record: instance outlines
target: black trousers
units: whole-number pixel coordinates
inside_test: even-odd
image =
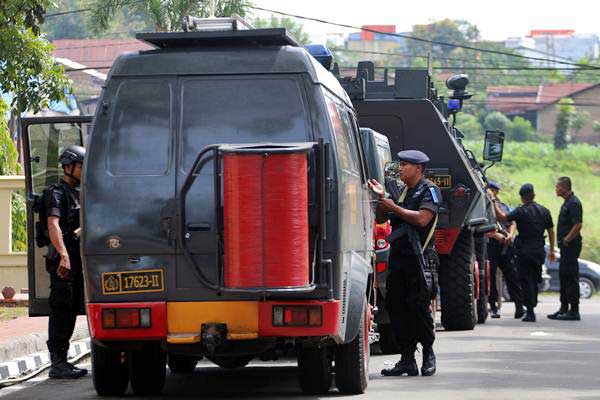
[[[542,266],[545,256],[545,252],[520,250],[517,251],[516,262],[521,284],[523,296],[523,304],[530,310],[537,306],[538,300],[538,285],[542,279]]]
[[[560,285],[560,300],[562,305],[573,304],[579,304],[580,293],[579,282],[579,268],[578,259],[581,252],[582,244],[581,240],[575,240],[567,246],[559,245],[560,253],[559,273]]]
[[[434,323],[432,315],[431,305],[432,293],[427,288],[420,275],[420,267],[416,258],[408,256],[392,255],[390,259],[390,270],[386,282],[386,307],[389,313],[392,326],[403,355],[413,357],[417,343],[421,343],[423,347],[431,347],[435,339]]]
[[[69,347],[69,342],[74,331],[77,315],[84,310],[83,278],[81,272],[81,258],[77,255],[74,257],[70,255],[71,269],[70,277],[62,278],[56,273],[59,264],[59,260],[47,260],[46,267],[50,275],[50,294],[49,298],[50,312],[48,331],[48,338],[47,345],[50,352],[55,352],[68,351]]]
[[[488,299],[490,305],[494,310],[497,306],[498,298],[498,291],[495,282],[497,268],[501,269],[511,299],[517,307],[523,304],[523,299],[521,287],[519,280],[519,276],[515,266],[514,256],[514,247],[510,246],[505,249],[503,245],[494,240],[490,240],[488,247],[488,258],[490,262],[490,274],[491,280],[490,295]]]

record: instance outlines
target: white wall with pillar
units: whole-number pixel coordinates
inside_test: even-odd
[[[6,286],[10,286],[14,288],[18,294],[20,288],[28,288],[27,269],[27,254],[24,252],[12,252],[12,246],[11,195],[13,191],[21,190],[25,190],[25,181],[24,176],[0,176],[0,290]]]

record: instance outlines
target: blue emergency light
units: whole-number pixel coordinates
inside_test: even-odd
[[[449,112],[455,112],[459,110],[460,110],[461,107],[460,100],[456,99],[450,99],[449,98],[447,107]]]
[[[305,48],[309,53],[312,56],[326,69],[330,71],[333,60],[333,55],[329,49],[325,45],[319,44],[310,44],[305,46]]]

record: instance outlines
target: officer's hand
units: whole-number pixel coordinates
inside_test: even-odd
[[[385,196],[385,189],[377,180],[373,179],[369,179],[367,183],[368,183],[370,189],[382,200]]]
[[[504,240],[505,240],[506,243],[510,245],[512,244],[514,240],[514,236],[509,232],[508,231],[507,235]]]
[[[57,274],[62,278],[66,278],[69,274],[71,268],[70,263],[70,261],[68,255],[66,256],[61,256],[60,262],[57,270]]]
[[[549,252],[548,257],[549,261],[554,262],[556,261],[556,257],[555,253],[553,249],[552,248]]]
[[[490,189],[488,189],[490,188],[486,189],[486,191],[488,195],[492,200],[493,198],[494,200],[495,196],[494,192]]]
[[[378,209],[383,212],[391,212],[395,209],[396,205],[392,199],[388,198],[382,198],[384,199],[379,199],[378,204]]]

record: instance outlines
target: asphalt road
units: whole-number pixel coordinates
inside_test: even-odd
[[[502,319],[492,320],[470,332],[439,332],[436,343],[438,359],[438,374],[432,377],[383,378],[378,371],[396,361],[396,357],[372,354],[369,387],[366,394],[359,397],[367,399],[513,399],[576,399],[583,400],[600,399],[600,297],[583,302],[581,307],[583,320],[579,322],[550,321],[544,316],[558,308],[557,298],[544,296],[538,308],[538,323],[524,323],[512,318],[513,304],[504,304]],[[228,397],[250,399],[266,398],[289,399],[308,399],[301,394],[295,378],[295,364],[292,360],[274,363],[256,363],[237,371],[225,371],[206,363],[199,363],[194,374],[182,375],[168,374],[163,398],[215,398]],[[0,390],[1,399],[97,399],[90,376],[77,381],[51,381],[42,376],[19,386]],[[339,397],[337,391],[333,390],[327,397]]]

